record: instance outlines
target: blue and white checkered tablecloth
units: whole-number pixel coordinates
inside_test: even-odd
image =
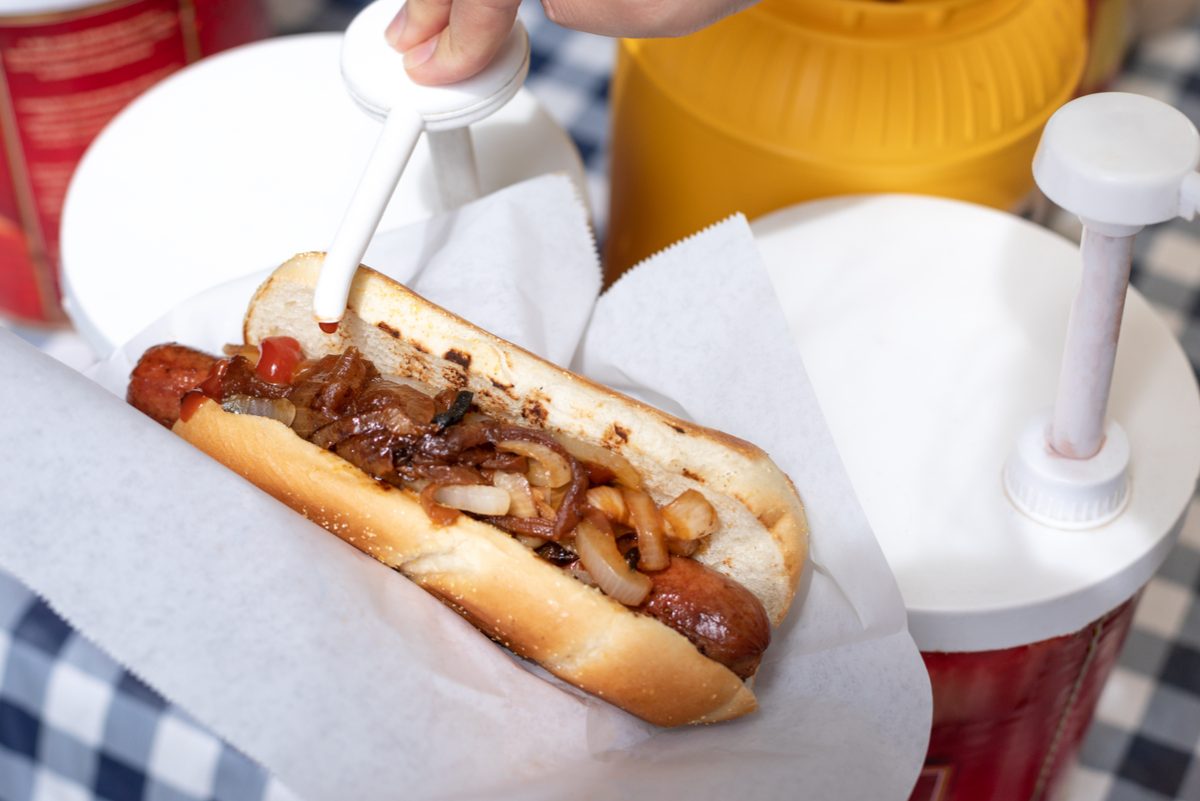
[[[253,801],[295,799],[292,792],[122,668],[67,625],[12,578],[0,572],[0,801]],[[1094,722],[1059,801],[1200,801],[1200,511],[1196,500],[1181,539],[1141,598],[1130,637],[1101,699]],[[533,55],[528,87],[571,134],[584,158],[598,231],[602,235],[607,204],[607,95],[614,53],[612,41],[563,30],[547,22],[536,5],[526,4],[521,12],[532,33]],[[1200,370],[1200,226],[1177,221],[1144,232],[1137,240],[1133,282],[1156,307]],[[1130,59],[1114,88],[1151,95],[1177,106],[1200,125],[1200,22],[1142,44]],[[278,31],[342,30],[362,3],[358,0],[281,0],[274,4]],[[76,364],[89,358],[76,337],[24,332],[45,350]],[[1067,236],[1078,236],[1073,221],[1061,216],[1052,224]]]

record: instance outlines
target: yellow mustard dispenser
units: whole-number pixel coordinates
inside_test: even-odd
[[[1043,125],[1053,111],[1070,99],[1079,82],[1087,55],[1085,0],[766,0],[699,32],[678,39],[621,40],[612,89],[611,194],[605,277],[610,281],[634,263],[678,239],[738,210],[752,218],[786,205],[830,195],[898,191],[949,196],[1005,209],[1016,209],[1034,190],[1030,166]]]

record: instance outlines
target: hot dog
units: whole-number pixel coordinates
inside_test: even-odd
[[[756,447],[679,420],[557,368],[463,321],[364,267],[355,280],[346,317],[335,335],[320,332],[308,313],[321,255],[304,253],[283,266],[258,290],[245,319],[245,344],[223,360],[172,344],[149,350],[132,373],[128,401],[343,539],[410,577],[504,645],[576,685],[658,725],[715,722],[750,712],[757,702],[745,681],[754,675],[771,633],[791,604],[806,550],[803,509],[788,479]]]

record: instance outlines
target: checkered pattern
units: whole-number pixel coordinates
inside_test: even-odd
[[[187,717],[73,631],[15,581],[0,572],[0,801],[73,801],[77,799],[259,801],[295,797],[252,762]],[[1178,545],[1142,597],[1128,642],[1104,692],[1080,757],[1059,796],[1059,801],[1200,801],[1200,509],[1193,509]],[[601,239],[607,207],[607,92],[614,52],[611,40],[565,31],[547,22],[536,4],[525,4],[521,15],[532,34],[532,66],[527,85],[578,144],[587,168],[590,197]],[[1200,226],[1178,221],[1144,232],[1137,240],[1133,280],[1184,343],[1194,366],[1200,369]],[[1200,124],[1200,19],[1196,24],[1143,46],[1132,57],[1115,88],[1154,96],[1173,104]],[[361,0],[270,0],[279,31],[341,30],[362,4]],[[68,363],[84,364],[91,358],[75,336],[27,333],[32,340]],[[1077,223],[1059,214],[1049,224],[1072,238],[1078,237]]]
[[[70,628],[43,603],[5,573],[0,573],[0,797],[4,801],[83,801],[94,798],[121,801],[287,801],[296,798],[257,765],[207,731]]]

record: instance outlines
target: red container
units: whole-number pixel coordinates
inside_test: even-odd
[[[1071,759],[1076,754],[1089,724],[1103,685],[1116,661],[1132,621],[1136,599],[1131,600],[1074,634],[1007,649],[966,653],[923,653],[933,689],[933,725],[926,763],[909,801],[1042,801],[1051,798]]]
[[[1068,315],[1080,285],[1081,259],[1077,246],[1042,228],[996,211],[940,199],[906,195],[825,200],[755,221],[758,244],[770,268],[831,431],[905,600],[910,631],[929,671],[933,700],[931,736],[923,774],[909,797],[914,801],[1047,801],[1076,752],[1130,624],[1136,597],[1169,553],[1200,476],[1200,389],[1185,354],[1149,304],[1132,288],[1127,294],[1108,414],[1126,433],[1130,454],[1130,490],[1124,512],[1105,524],[1086,527],[1055,526],[1025,514],[1008,498],[1003,474],[1021,433],[1044,414],[1058,383]]]
[[[0,183],[0,315],[25,322],[48,324],[63,322],[58,289],[58,236],[64,196],[74,169],[93,138],[131,100],[169,74],[206,55],[265,36],[270,26],[262,0],[115,0],[99,3],[70,0],[30,0],[20,4],[22,13],[0,15]]]

